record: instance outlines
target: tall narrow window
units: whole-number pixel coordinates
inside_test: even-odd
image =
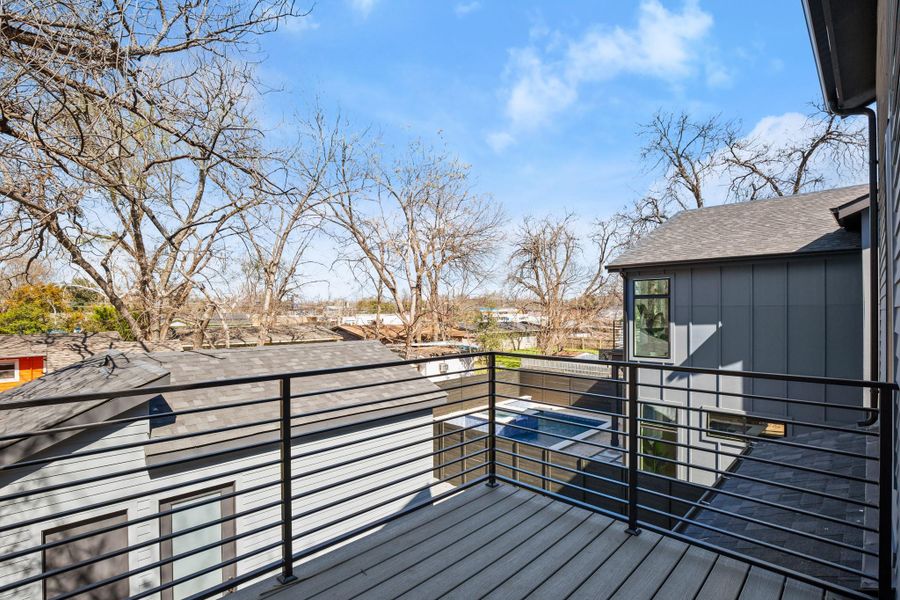
[[[43,543],[53,543],[73,540],[43,550],[43,571],[47,572],[81,563],[98,556],[127,548],[128,544],[128,528],[124,526],[98,535],[88,535],[91,531],[125,523],[128,515],[123,511],[60,527],[44,532]],[[51,600],[84,587],[113,577],[129,571],[128,553],[124,552],[115,556],[60,573],[44,580],[44,599]],[[79,600],[105,600],[109,598],[123,598],[130,595],[129,581],[126,577],[75,596]]]
[[[160,528],[162,537],[192,528],[191,532],[164,541],[161,545],[162,560],[182,556],[163,565],[161,575],[164,583],[181,580],[209,569],[206,573],[191,578],[165,590],[162,597],[166,600],[179,600],[207,590],[235,577],[235,564],[220,565],[235,557],[235,544],[233,540],[221,544],[222,540],[235,536],[234,519],[220,522],[223,518],[234,514],[234,497],[220,498],[234,491],[232,484],[176,498],[160,503],[160,512],[185,508],[162,518]]]
[[[673,478],[677,477],[677,465],[674,461],[678,460],[677,447],[678,438],[677,423],[677,409],[673,407],[665,407],[649,405],[643,405],[643,415],[640,427],[640,433],[641,437],[639,446],[641,455],[639,463],[639,468],[644,471],[662,475]],[[648,424],[642,420],[654,421]]]
[[[670,280],[666,278],[659,279],[640,279],[633,282],[632,306],[633,330],[633,353],[635,357],[644,358],[670,358]]]

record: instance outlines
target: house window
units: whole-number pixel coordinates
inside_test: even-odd
[[[443,363],[443,362],[439,364],[439,371],[441,374],[445,374],[449,372],[449,365],[446,363]]]
[[[164,540],[161,544],[161,558],[165,560],[208,546],[212,547],[164,564],[161,569],[161,576],[164,584],[186,577],[234,558],[236,549],[234,540],[214,545],[235,535],[235,523],[233,519],[218,523],[222,518],[234,515],[234,497],[220,498],[235,491],[232,484],[182,496],[160,503],[160,512],[192,506],[161,518],[160,533],[164,536],[208,524],[187,534]],[[163,591],[163,600],[179,600],[209,589],[234,577],[236,566],[232,563],[180,583]]]
[[[644,471],[674,478],[677,477],[677,465],[674,461],[678,459],[677,449],[678,433],[676,425],[677,421],[677,409],[673,407],[665,407],[646,404],[642,406],[643,418],[655,422],[651,423],[642,422],[640,426],[640,439],[639,450],[641,454],[639,468]]]
[[[786,433],[786,426],[784,422],[771,421],[742,414],[708,411],[707,416],[708,436],[741,441],[743,438],[728,434],[737,434],[744,436],[766,437],[771,438],[784,437]]]
[[[0,383],[15,382],[19,380],[19,363],[18,359],[5,359],[0,361]]]
[[[670,358],[670,281],[667,277],[659,279],[642,279],[634,281],[632,298],[633,306],[633,353],[635,357],[646,358]]]
[[[70,566],[100,555],[128,548],[127,525],[111,531],[79,539],[43,550],[43,572]],[[91,584],[128,572],[129,568],[128,552],[124,552],[118,555],[44,579],[44,598],[48,600],[59,597]],[[43,535],[43,543],[60,542],[98,529],[126,523],[127,513],[123,511],[45,531]],[[129,582],[127,577],[76,596],[80,600],[105,600],[111,598],[124,598],[130,595]]]

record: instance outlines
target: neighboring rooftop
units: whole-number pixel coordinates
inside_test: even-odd
[[[375,365],[401,359],[378,341],[313,343],[299,346],[268,346],[237,349],[123,354],[115,351],[89,359],[0,394],[0,411],[4,404],[70,394],[126,390],[150,386],[187,384],[281,373],[293,373],[358,365]],[[210,429],[235,426],[232,430],[147,445],[147,455],[193,450],[200,446],[254,437],[254,441],[275,439],[278,423],[253,424],[278,418],[279,383],[272,381],[160,394],[150,401],[150,413],[159,415],[151,420],[151,438],[203,432]],[[314,423],[329,419],[327,426],[357,422],[409,410],[411,405],[426,409],[444,402],[447,395],[408,364],[385,368],[373,368],[312,377],[291,378],[292,414],[370,402],[378,402],[363,409],[349,409],[306,418],[294,418],[293,425],[308,430],[315,429]],[[4,411],[0,420],[0,435],[18,431],[30,431],[58,426],[108,403],[104,399]],[[268,399],[273,401],[228,409],[197,412],[185,415],[167,416],[170,412],[201,408],[256,399]],[[378,384],[339,392],[330,389]],[[148,399],[144,398],[123,404],[125,409]]]
[[[266,345],[292,344],[333,341],[341,341],[341,336],[325,326],[314,324],[299,324],[295,325],[278,325],[270,329],[266,337]],[[234,348],[256,346],[258,341],[260,327],[255,326],[240,326],[226,329],[221,327],[209,327],[204,332],[203,348]],[[175,330],[178,343],[183,345],[185,349],[191,349],[193,345],[193,330],[186,328]]]
[[[837,225],[832,209],[868,196],[868,186],[860,185],[792,196],[707,207],[680,212],[639,241],[636,245],[613,260],[607,267],[612,270],[659,265],[693,263],[744,258],[753,258],[851,251],[861,249],[860,233]]]
[[[143,342],[123,340],[117,332],[100,332],[92,333],[56,334],[0,335],[0,358],[14,358],[40,356],[44,357],[44,372],[51,372],[110,350],[147,352],[151,351],[178,349],[174,343],[152,344]]]
[[[776,564],[789,564],[800,572],[853,589],[860,587],[859,578],[840,570],[774,550],[784,548],[849,568],[866,571],[875,564],[864,565],[861,554],[846,547],[867,547],[861,528],[866,513],[859,504],[873,498],[878,493],[874,485],[855,482],[848,477],[871,478],[872,474],[866,472],[867,438],[856,433],[820,430],[794,435],[784,440],[799,445],[791,447],[761,440],[750,447],[746,455],[764,462],[739,458],[713,491],[708,492],[701,502],[711,508],[698,510],[689,518],[716,530],[690,524],[681,530],[685,535]],[[802,537],[797,531],[817,534],[835,542],[831,544]],[[772,549],[738,539],[723,532],[728,532],[769,544]],[[837,474],[832,477],[801,469],[813,469]],[[781,530],[759,524],[769,523],[786,528]],[[718,511],[724,511],[744,517],[739,519]],[[834,519],[846,522],[846,526],[836,523]],[[751,499],[738,498],[730,494],[737,494]],[[805,513],[797,511],[793,507],[801,507]],[[773,466],[772,461],[784,464]]]

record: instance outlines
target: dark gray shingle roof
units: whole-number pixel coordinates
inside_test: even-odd
[[[671,263],[688,263],[737,258],[856,250],[861,247],[859,233],[838,227],[831,209],[868,194],[868,185],[849,187],[756,201],[707,207],[680,212],[638,242],[607,265],[611,270]]]
[[[50,405],[26,409],[2,409],[5,403],[78,393],[114,391],[167,384],[173,385],[271,374],[297,372],[345,366],[376,364],[400,360],[399,356],[377,341],[330,342],[285,346],[269,346],[238,349],[123,354],[115,351],[85,360],[0,394],[0,433],[39,430],[58,425],[83,412],[102,405],[104,400]],[[291,379],[292,395],[372,383],[380,385],[354,390],[310,395],[292,400],[292,414],[375,401],[374,405],[359,409],[350,408],[325,415],[293,419],[293,427],[304,426],[307,431],[331,416],[340,418],[329,422],[350,423],[413,408],[428,408],[446,401],[446,393],[418,373],[414,366],[402,365],[311,377],[299,377]],[[279,391],[278,381],[261,383],[218,387],[198,390],[166,393],[150,401],[151,412],[160,415],[151,420],[151,438],[159,438],[181,434],[200,433],[205,430],[276,418],[279,413],[277,402],[166,417],[169,412],[256,399],[277,398]],[[274,423],[147,445],[146,452],[150,455],[194,449],[200,446],[228,442],[252,436],[263,440],[276,439],[278,424]]]
[[[858,570],[867,570],[875,563],[864,565],[861,553],[733,517],[707,509],[699,509],[690,518],[707,525]],[[704,499],[711,507],[859,547],[868,547],[862,531],[857,528],[827,521],[808,515],[710,491]],[[749,480],[724,476],[717,489],[861,525],[866,517],[863,507],[853,503]],[[858,501],[872,501],[878,491],[871,485],[782,466],[737,459],[732,471],[737,474]],[[789,565],[795,570],[855,589],[861,584],[859,578],[845,572],[741,540],[694,525],[688,525],[682,531],[687,535],[773,563]],[[866,472],[868,460],[806,448],[788,447],[759,440],[749,452],[750,456],[836,473],[872,479],[873,475]],[[790,436],[789,441],[817,447],[834,449],[872,456],[875,452],[870,448],[867,453],[867,436],[847,432],[815,431]]]

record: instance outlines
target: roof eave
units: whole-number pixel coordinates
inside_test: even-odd
[[[709,258],[703,258],[669,261],[658,261],[639,263],[613,264],[606,266],[607,271],[622,273],[626,271],[642,270],[658,268],[669,268],[696,265],[725,264],[730,263],[777,260],[784,260],[822,256],[850,254],[860,252],[862,248],[847,248],[845,249],[821,250],[810,252],[801,252],[747,255]]]

